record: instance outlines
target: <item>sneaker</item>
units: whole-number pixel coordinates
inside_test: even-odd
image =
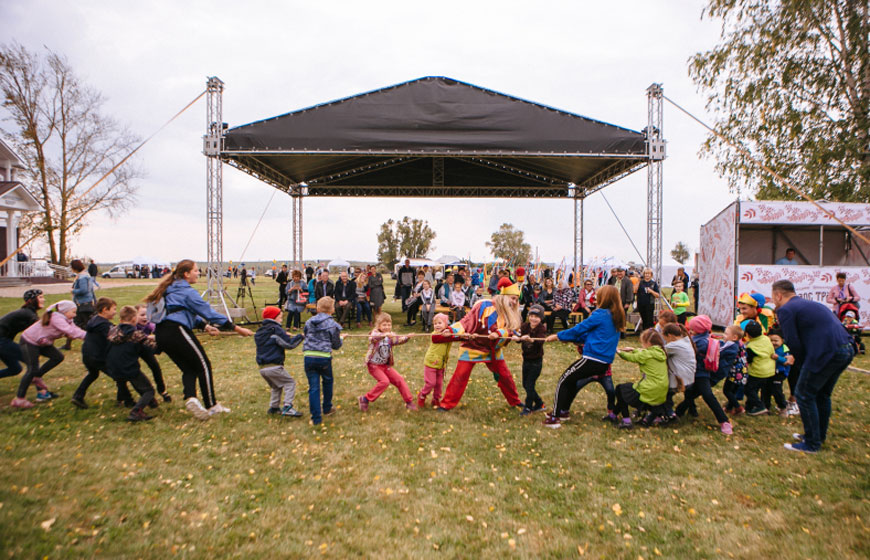
[[[733,433],[733,428],[730,422],[723,422],[720,426],[721,432],[726,435],[732,435]]]
[[[617,424],[617,428],[620,429],[631,429],[634,427],[630,418],[623,418],[621,423]]]
[[[331,408],[328,410],[326,410],[322,412],[322,416],[327,416],[332,415],[335,413],[336,409],[335,408]]]
[[[532,411],[533,410],[527,407],[525,405],[520,412],[520,416],[525,416],[529,415]]]
[[[426,400],[425,396],[419,395],[418,394],[417,401],[417,407],[422,410],[425,406],[425,400]]]
[[[608,412],[606,415],[601,418],[601,420],[615,424],[618,422],[618,417],[612,412]]]
[[[164,402],[168,403],[172,401],[171,395],[167,392],[161,393],[161,395]]]
[[[220,403],[215,403],[209,410],[210,414],[225,413],[230,413],[231,409],[225,406]]]
[[[185,408],[197,419],[203,421],[208,420],[210,417],[209,411],[205,409],[200,401],[196,397],[191,397],[185,401]]]
[[[88,409],[89,407],[84,400],[84,399],[74,395],[70,400],[71,403],[75,406],[81,409]]]
[[[276,407],[271,407],[267,410],[267,414],[272,415],[279,413],[283,409]]]
[[[797,433],[793,433],[792,435],[793,439],[797,442],[803,442],[804,440],[805,439],[803,434]]]
[[[437,408],[436,409],[440,407],[440,400],[438,399],[434,399],[433,397],[432,404],[433,408]]]
[[[552,414],[547,414],[544,419],[542,423],[545,426],[550,428],[557,429],[561,427],[561,421],[560,417],[551,415]]]
[[[16,397],[11,401],[10,406],[14,408],[25,409],[33,408],[34,404],[25,398],[20,398]]]
[[[361,411],[366,412],[368,409],[369,403],[368,399],[364,396],[360,396],[358,399],[358,404]]]
[[[295,417],[301,417],[303,413],[301,413],[291,406],[284,406],[280,413],[282,416]]]
[[[800,415],[799,405],[795,402],[789,402],[787,405],[786,409],[789,416]]]
[[[532,407],[533,408],[530,409],[532,413],[542,411],[546,408],[545,407],[544,403],[541,403],[540,405]]]
[[[146,421],[153,419],[153,417],[145,413],[143,409],[133,409],[127,418],[127,421],[131,422],[135,422]]]
[[[660,420],[657,424],[656,420],[658,420],[658,416],[651,413],[649,413],[640,420],[640,425],[644,427],[651,427],[660,423]]]
[[[764,408],[757,408],[747,411],[747,415],[754,416],[766,415],[770,413],[769,412],[768,409]]]
[[[419,409],[418,408],[416,404],[413,400],[408,402],[405,405],[407,410],[411,411],[415,411]]]
[[[449,412],[450,409],[446,408],[442,406],[437,406],[436,409],[439,412]]]
[[[559,419],[563,420],[567,420],[570,419],[570,411],[568,410],[560,410],[557,415]]]
[[[790,443],[784,444],[785,449],[792,451],[796,451],[806,453],[816,453],[816,450],[812,450],[808,448],[805,442],[800,442],[792,444]]]
[[[38,391],[36,397],[35,402],[38,403],[42,403],[51,400],[51,395],[49,391]]]
[[[733,409],[732,417],[733,416],[737,416],[742,414],[745,413],[745,409],[743,406],[739,406]]]

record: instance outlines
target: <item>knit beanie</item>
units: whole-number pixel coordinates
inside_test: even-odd
[[[712,327],[712,321],[708,316],[704,315],[698,315],[689,320],[688,325],[689,330],[698,334],[706,333],[710,331]]]
[[[277,307],[273,306],[266,306],[262,312],[263,319],[269,319],[273,320],[281,314],[281,310]]]
[[[64,314],[71,310],[76,310],[77,306],[73,301],[67,300],[62,300],[53,305],[52,309]]]

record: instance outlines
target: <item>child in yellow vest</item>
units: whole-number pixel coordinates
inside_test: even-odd
[[[449,327],[449,317],[443,313],[438,313],[433,318],[433,329],[436,334],[432,335],[430,345],[424,357],[424,385],[417,397],[417,407],[421,409],[425,407],[426,397],[432,392],[432,406],[436,408],[440,405],[443,383],[444,373],[453,339],[452,337],[439,334]]]
[[[776,367],[775,356],[775,349],[768,336],[762,334],[762,326],[756,321],[748,321],[744,329],[745,335],[748,340],[746,344],[746,357],[748,365],[748,379],[745,387],[746,401],[746,413],[753,416],[768,414],[768,409],[764,406],[763,401],[768,401],[773,391],[773,385]],[[759,399],[759,389],[763,395]]]

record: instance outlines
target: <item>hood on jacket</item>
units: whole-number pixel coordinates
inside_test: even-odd
[[[308,319],[305,324],[313,331],[316,332],[326,331],[336,326],[340,329],[342,327],[335,322],[332,316],[324,313],[319,313],[316,315]]]

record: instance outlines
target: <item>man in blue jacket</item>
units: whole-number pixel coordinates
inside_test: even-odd
[[[831,411],[831,394],[841,374],[852,361],[854,352],[849,335],[830,310],[824,305],[797,297],[792,282],[780,279],[772,285],[772,299],[776,306],[777,317],[786,342],[798,362],[803,364],[795,389],[805,434],[794,434],[795,443],[784,444],[790,450],[812,453],[818,452],[826,438]]]

